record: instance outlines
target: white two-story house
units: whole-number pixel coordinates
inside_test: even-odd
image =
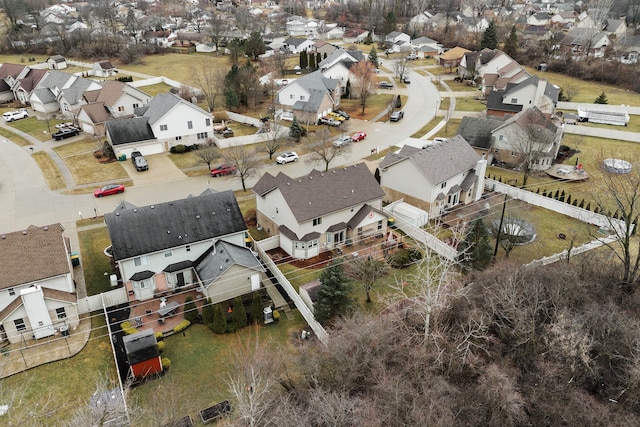
[[[18,343],[26,340],[43,338],[65,331],[73,331],[79,324],[76,294],[69,241],[64,235],[61,223],[41,227],[31,226],[24,230],[0,235],[0,251],[2,258],[0,265],[0,342]]]
[[[373,175],[363,162],[355,165],[333,169],[326,172],[314,170],[307,175],[299,178],[292,178],[283,173],[274,176],[268,173],[263,175],[252,189],[256,193],[257,215],[258,224],[270,235],[279,235],[279,246],[292,257],[300,259],[312,258],[320,253],[346,244],[361,242],[369,238],[382,237],[387,231],[387,217],[382,211],[382,200],[384,193]]]
[[[173,147],[180,144],[189,145],[206,143],[213,134],[212,115],[196,105],[189,102],[172,93],[162,93],[152,98],[147,105],[135,109],[135,117],[126,119],[107,121],[105,125],[107,137],[117,156],[124,154],[128,155],[135,150],[140,151],[144,156],[169,151]]]
[[[279,90],[277,96],[279,107],[282,111],[290,112],[294,115],[301,121],[307,123],[316,123],[319,118],[331,111],[338,108],[340,104],[341,88],[340,80],[325,78],[319,70],[295,80],[283,88]]]
[[[196,288],[215,303],[258,290],[261,286],[264,270],[260,262],[246,245],[247,228],[234,195],[232,191],[217,192],[206,191],[199,196],[141,207],[122,204],[113,212],[105,215],[118,275],[125,287],[131,301],[139,301]]]

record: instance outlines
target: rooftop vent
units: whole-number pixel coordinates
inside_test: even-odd
[[[150,206],[151,209],[155,209],[155,206],[153,205]]]
[[[138,212],[138,210],[139,209],[135,208],[134,207],[133,212]]]
[[[195,219],[200,219],[201,218],[199,214],[198,213],[195,217],[197,218]]]
[[[48,231],[49,229],[49,227],[48,226],[44,226],[43,229],[44,231]]]
[[[25,230],[21,233],[24,235],[28,234],[27,233],[27,231]]]
[[[169,230],[167,230],[167,234],[170,234],[172,232]]]
[[[118,216],[121,214],[118,212],[116,212],[115,215]]]

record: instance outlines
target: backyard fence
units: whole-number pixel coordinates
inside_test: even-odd
[[[83,314],[99,310],[103,310],[103,307],[109,307],[127,303],[128,301],[127,291],[123,286],[100,294],[85,297],[85,298],[78,299],[78,310],[79,314]]]

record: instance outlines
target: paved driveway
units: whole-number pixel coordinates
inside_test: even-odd
[[[122,164],[125,170],[131,178],[135,186],[139,186],[177,180],[186,178],[186,175],[180,171],[170,159],[168,153],[163,153],[144,157],[148,161],[149,169],[146,171],[137,171],[132,162],[128,159]]]

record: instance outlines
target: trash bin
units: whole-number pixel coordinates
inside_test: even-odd
[[[79,254],[74,252],[75,253],[71,253],[70,257],[72,265],[73,266],[79,266],[80,264]]]
[[[121,154],[118,158],[119,161],[126,161],[127,157],[127,155],[125,154]]]

